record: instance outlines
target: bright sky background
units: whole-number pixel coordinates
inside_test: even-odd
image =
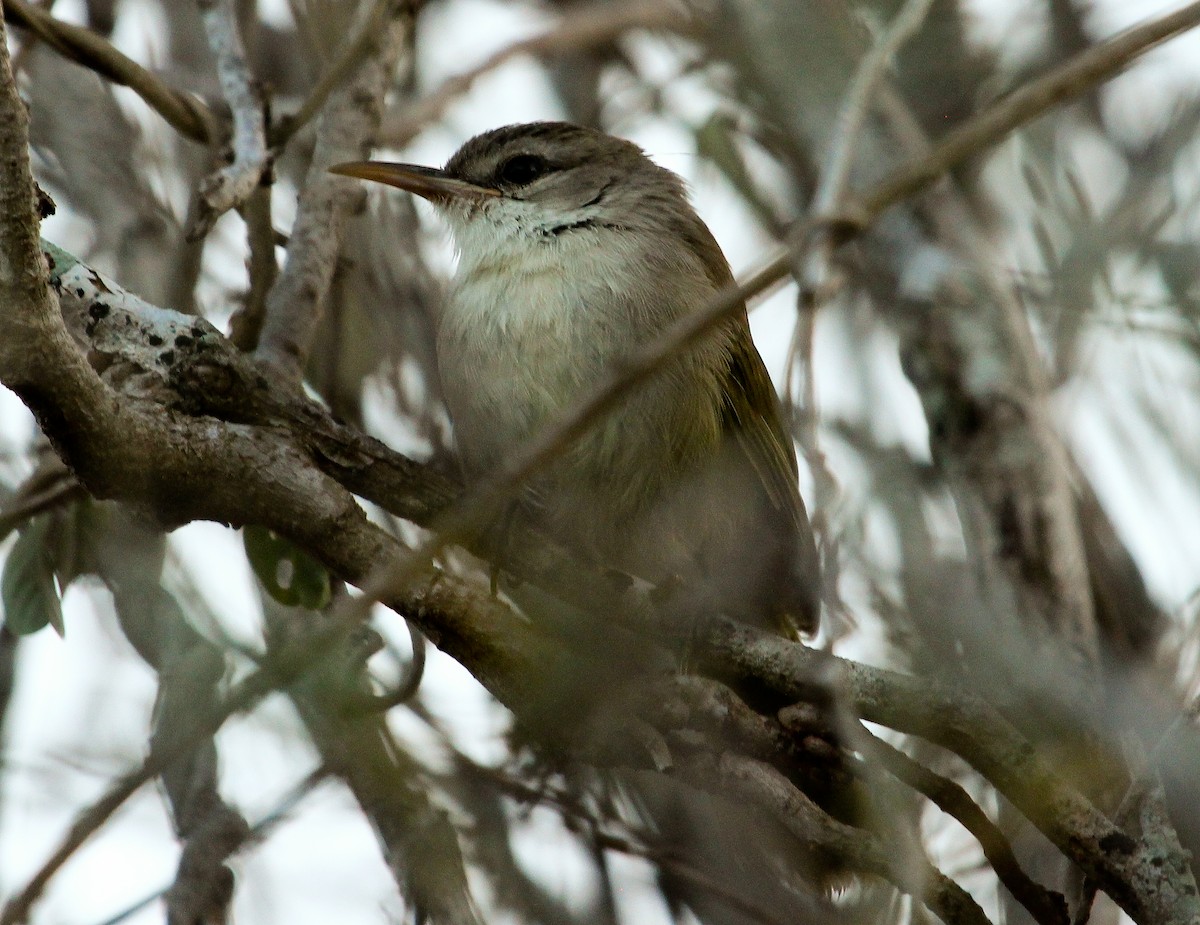
[[[154,679],[121,637],[107,608],[93,608],[91,597],[72,588],[66,598],[66,640],[44,631],[22,645],[18,692],[10,710],[4,775],[0,777],[0,895],[23,883],[56,844],[78,810],[142,755],[155,692]],[[1112,382],[1134,386],[1193,443],[1200,438],[1195,373],[1164,344],[1139,339],[1096,341],[1091,380],[1060,396],[1059,409],[1084,455],[1101,477],[1098,486],[1161,601],[1176,607],[1193,592],[1200,558],[1200,504],[1193,488],[1145,450],[1150,443],[1126,394],[1112,394]],[[233,918],[241,923],[365,923],[397,920],[395,893],[371,834],[344,790],[327,786],[315,793],[267,842],[238,861],[239,887]],[[170,882],[177,856],[160,794],[145,788],[55,880],[33,921],[81,925],[98,922]],[[246,718],[229,723],[220,735],[226,793],[254,822],[272,807],[275,798],[316,764],[290,709],[277,698]],[[441,164],[466,137],[485,126],[561,116],[535,66],[517,60],[480,82],[440,126],[420,137],[402,156],[419,163]],[[423,34],[430,40],[421,57],[423,86],[429,88],[541,25],[519,6],[492,0],[453,0],[431,7]],[[753,267],[768,242],[752,233],[742,203],[715,172],[694,155],[689,134],[648,118],[620,129],[691,184],[697,205],[738,272]],[[1172,42],[1105,89],[1104,106],[1121,129],[1135,136],[1150,131],[1170,104],[1172,87],[1194,92],[1200,72],[1200,34]],[[249,643],[257,640],[259,616],[239,536],[214,524],[194,524],[173,534],[172,546],[199,571],[216,562],[224,581],[200,588],[234,633]],[[434,651],[423,691],[424,702],[449,724],[467,753],[486,761],[499,756],[504,719],[464,670]],[[572,863],[549,812],[537,812],[519,846],[548,884],[577,893],[582,866]],[[1037,32],[1024,3],[976,0],[980,38],[1003,34],[1002,54],[1019,61]],[[781,375],[794,307],[790,286],[764,302],[751,316],[756,341],[774,375]],[[819,393],[827,414],[845,406],[837,385],[849,351],[865,348],[822,326],[817,345]],[[896,378],[894,438],[920,448],[925,436],[918,403],[898,371],[890,343],[871,344]],[[1108,32],[1180,3],[1109,1],[1096,16],[1097,29]],[[28,415],[11,394],[0,390],[0,444],[21,447],[32,430]],[[149,62],[155,46],[150,25],[124,14],[117,39],[124,51]],[[1099,193],[1114,179],[1102,152],[1080,153],[1084,171]],[[620,898],[642,923],[668,922],[665,910],[648,908],[648,893],[634,890]],[[69,215],[47,222],[46,236],[69,247],[83,245]],[[426,741],[427,733],[403,711],[391,714],[398,734],[411,741]],[[689,83],[672,102],[704,110],[699,87]],[[640,61],[660,58],[665,75],[671,66],[662,51],[643,41],[636,46]],[[386,615],[379,623],[403,650],[406,636]],[[79,17],[80,0],[60,0],[55,15]],[[128,922],[160,922],[160,907],[152,905]],[[636,862],[619,859],[616,866],[646,873]],[[277,15],[286,16],[283,0],[276,0]],[[1025,246],[1015,228],[1013,248]],[[240,273],[238,264],[217,271]],[[240,235],[234,223],[223,234]]]

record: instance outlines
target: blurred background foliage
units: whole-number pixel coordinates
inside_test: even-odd
[[[982,151],[928,193],[889,211],[850,245],[816,243],[753,319],[760,346],[789,405],[825,569],[826,625],[818,644],[837,653],[965,683],[1020,713],[1045,745],[1077,734],[1133,735],[1134,763],[1159,755],[1175,822],[1184,844],[1200,850],[1194,779],[1172,780],[1166,729],[1200,693],[1200,291],[1196,256],[1197,122],[1200,120],[1196,36],[1186,37]],[[713,0],[691,6],[548,1],[431,0],[418,4],[379,138],[382,156],[433,163],[464,139],[502,122],[564,118],[634,138],[686,174],[703,213],[741,271],[787,239],[787,229],[813,209],[843,129],[846,93],[864,57],[903,5],[898,1]],[[343,790],[334,756],[383,746],[382,794],[409,813],[440,813],[462,849],[485,920],[558,923],[761,920],[681,888],[636,808],[506,740],[507,717],[470,679],[434,653],[421,689],[369,728],[330,729],[322,685],[238,722],[193,762],[184,782],[164,781],[175,830],[186,837],[199,824],[240,832],[244,814],[261,836],[236,859],[235,916],[254,921],[412,919],[421,903],[421,864],[400,896]],[[0,771],[0,890],[10,890],[30,872],[101,779],[132,765],[172,700],[210,699],[296,611],[283,609],[249,582],[240,547],[211,527],[164,538],[127,513],[83,499],[11,396],[0,406],[0,526],[7,537],[0,712],[7,756]],[[188,239],[195,188],[221,155],[170,131],[137,97],[65,58],[26,29],[11,28],[15,66],[30,109],[35,175],[59,205],[43,233],[152,303],[205,316],[226,330],[265,278],[249,270],[246,223],[229,214],[199,242]],[[339,418],[454,472],[451,430],[439,396],[433,323],[451,262],[439,226],[410,197],[375,192],[350,224],[306,378]],[[907,43],[886,63],[846,167],[851,191],[916,158],[951,128],[1155,5],[1080,0],[933,0]],[[161,918],[161,906],[131,903],[170,885],[178,860],[152,799],[66,871],[40,911],[41,921],[99,922],[127,907],[128,920]],[[246,51],[276,120],[298,111],[360,21],[347,0],[237,0]],[[41,2],[54,16],[83,23],[171,84],[221,107],[217,76],[195,5],[181,0]],[[973,892],[995,922],[1027,914],[998,885],[976,844],[931,806],[897,803],[938,863]],[[911,741],[912,754],[958,779],[1006,826],[1036,879],[1068,883],[1036,838],[961,761]],[[870,881],[849,883],[809,912],[857,921],[922,921],[927,911]],[[314,134],[310,123],[296,132],[274,163],[270,218],[282,260],[298,191],[303,190]],[[377,689],[401,688],[424,648],[381,612],[364,641]],[[439,107],[444,82],[513,42],[528,39],[527,51],[501,63]],[[204,814],[186,790],[207,761]],[[65,618],[64,640],[19,635]],[[756,884],[729,870],[717,893]]]

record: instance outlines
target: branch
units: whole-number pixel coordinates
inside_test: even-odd
[[[331,96],[319,123],[312,160],[301,192],[284,268],[269,295],[256,355],[285,381],[300,382],[332,278],[346,220],[364,193],[350,180],[329,173],[327,168],[338,162],[364,157],[377,132],[384,95],[389,88],[405,32],[413,27],[412,15],[406,8],[394,11],[378,37],[377,53],[362,64],[354,80]]]
[[[0,504],[0,541],[4,540],[12,531],[20,528],[30,519],[39,514],[62,506],[86,496],[86,491],[57,456],[47,451],[47,457],[40,462],[37,468],[13,495]]]
[[[976,840],[1001,882],[1040,925],[1065,925],[1069,920],[1067,905],[1061,894],[1049,891],[1031,879],[1020,867],[1009,843],[1003,833],[974,801],[962,786],[929,770],[906,754],[863,728],[860,741],[867,744],[869,758],[875,760],[897,778],[924,795],[944,812],[960,823]]]
[[[778,771],[763,762],[727,753],[721,756],[713,768],[697,762],[686,769],[687,776],[701,785],[732,799],[740,797],[765,810],[784,825],[798,839],[820,853],[826,853],[853,869],[875,874],[927,905],[947,925],[990,925],[989,920],[969,894],[923,859],[900,855],[876,835],[833,820],[796,788]]]
[[[259,186],[270,166],[270,159],[266,147],[266,134],[262,93],[248,66],[231,0],[198,0],[209,44],[216,59],[219,82],[233,117],[232,162],[202,181],[199,188],[199,201],[192,226],[187,231],[188,240],[194,241],[203,237],[226,211],[243,205]]]
[[[112,44],[87,28],[64,22],[24,0],[4,0],[3,5],[6,21],[30,30],[66,59],[73,61],[113,82],[131,89],[183,136],[202,144],[213,144],[219,136],[214,117],[205,105],[195,97],[172,88],[155,75],[116,49]]]
[[[811,680],[833,670],[838,679],[832,687],[845,692],[852,710],[864,720],[925,738],[949,749],[971,764],[1063,853],[1092,878],[1137,921],[1192,923],[1200,914],[1200,899],[1184,852],[1134,839],[1114,824],[1083,795],[1056,775],[1033,747],[990,703],[957,688],[831,657],[724,618],[709,619],[696,634],[697,644],[713,652],[718,664],[744,682],[751,679],[793,702],[813,695]]]
[[[872,218],[893,204],[922,190],[952,168],[1059,103],[1079,95],[1113,77],[1135,60],[1158,45],[1195,27],[1200,21],[1200,2],[1194,2],[1178,10],[1131,28],[1082,52],[1045,75],[1029,82],[943,137],[926,158],[911,162],[893,173],[859,200],[856,210]]]
[[[819,215],[832,214],[840,209],[847,189],[858,139],[869,112],[873,96],[886,68],[905,42],[919,30],[928,13],[933,0],[908,0],[860,63],[842,101],[835,123],[832,142],[824,160],[820,178],[812,203],[812,212]]]
[[[298,111],[294,114],[282,118],[273,126],[270,135],[271,148],[280,149],[322,109],[331,93],[339,87],[347,77],[363,63],[370,54],[377,52],[380,34],[386,31],[386,16],[392,0],[377,0],[353,39],[348,43],[340,56],[326,68]]]

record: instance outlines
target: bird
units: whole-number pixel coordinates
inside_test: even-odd
[[[631,353],[735,283],[717,240],[689,202],[684,181],[630,141],[572,123],[546,121],[505,126],[472,137],[440,168],[380,161],[350,162],[330,168],[335,173],[395,186],[428,200],[448,226],[458,254],[457,270],[438,324],[436,358],[465,478],[480,480],[581,399]],[[616,410],[601,419],[532,480],[511,513],[591,561],[663,585],[682,588],[686,603],[794,638],[818,629],[821,581],[814,534],[799,490],[796,454],[777,394],[752,339],[744,304],[702,342],[669,360]]]

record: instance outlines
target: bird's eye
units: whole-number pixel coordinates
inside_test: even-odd
[[[530,154],[520,154],[512,157],[502,164],[497,173],[498,179],[505,183],[517,186],[525,185],[540,177],[548,171],[549,165],[545,159],[539,156]]]

